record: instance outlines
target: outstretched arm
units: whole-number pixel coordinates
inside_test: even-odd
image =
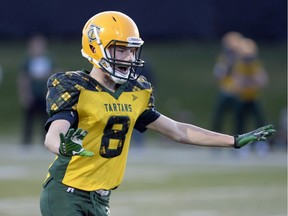
[[[166,136],[175,141],[180,143],[196,145],[205,146],[210,146],[231,147],[234,145],[234,137],[232,136],[218,133],[207,130],[190,124],[178,122],[167,117],[162,114],[157,120],[149,124],[147,128],[154,130]]]
[[[222,147],[229,147],[240,148],[254,141],[259,140],[264,140],[268,137],[273,135],[276,131],[274,129],[272,125],[268,125],[242,135],[230,136],[230,135],[218,133],[198,127],[194,125],[175,121],[165,116],[161,115],[158,119],[148,125],[147,124],[147,128],[155,130],[164,135],[177,142],[187,144],[197,145],[201,146]]]

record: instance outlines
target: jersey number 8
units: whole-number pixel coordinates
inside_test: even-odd
[[[102,140],[101,139],[100,155],[105,158],[111,158],[119,156],[122,152],[122,150],[124,146],[126,135],[128,131],[130,124],[130,118],[127,116],[113,116],[108,119],[108,120],[105,128],[104,128]],[[117,148],[109,148],[109,144],[111,140],[115,140],[118,141]]]

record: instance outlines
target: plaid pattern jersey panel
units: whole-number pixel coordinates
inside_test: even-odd
[[[89,80],[88,75],[80,71],[76,72],[65,72],[57,73],[50,77],[47,83],[48,90],[46,107],[47,113],[51,116],[59,111],[64,111],[76,110],[76,107],[81,88],[92,89],[88,84]],[[95,86],[93,90],[97,90]]]

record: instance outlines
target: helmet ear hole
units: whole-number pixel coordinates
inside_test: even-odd
[[[90,50],[94,53],[96,53],[96,48],[94,46],[90,45],[89,46]]]

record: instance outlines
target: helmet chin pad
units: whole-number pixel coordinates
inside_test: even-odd
[[[128,79],[123,79],[116,77],[112,75],[110,75],[111,78],[115,83],[120,84],[124,84],[127,80]]]
[[[129,73],[124,74],[115,69],[114,72],[110,73],[109,73],[111,78],[114,82],[118,84],[122,84],[126,82],[128,80],[129,80],[130,75],[131,71],[127,72]],[[114,70],[111,67],[112,71]]]

